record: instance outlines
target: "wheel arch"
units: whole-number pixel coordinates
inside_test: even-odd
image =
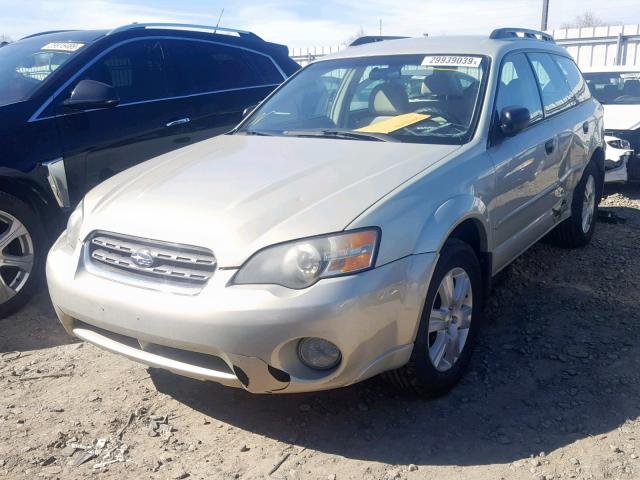
[[[0,191],[13,196],[23,201],[33,210],[34,210],[47,226],[54,225],[59,216],[60,209],[52,203],[52,199],[49,198],[46,191],[35,181],[21,176],[12,175],[4,173],[0,173]]]
[[[484,293],[488,294],[490,288],[492,275],[492,260],[491,251],[492,239],[487,207],[480,198],[470,195],[461,195],[448,200],[438,208],[426,223],[420,235],[415,253],[429,252],[440,252],[449,239],[455,238],[469,244],[476,254],[480,263],[482,272]]]

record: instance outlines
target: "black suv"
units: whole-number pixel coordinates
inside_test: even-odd
[[[287,47],[267,42],[250,32],[220,28],[173,24],[133,24],[110,31],[57,31],[32,35],[0,49],[0,318],[23,305],[35,288],[51,234],[58,231],[64,216],[91,188],[112,175],[152,157],[225,132],[239,122],[245,109],[256,104],[300,67],[289,58]]]

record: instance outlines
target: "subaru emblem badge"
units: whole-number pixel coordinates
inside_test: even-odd
[[[143,268],[149,268],[153,266],[154,262],[154,258],[151,254],[149,250],[135,250],[131,255],[131,259],[134,263],[136,265]]]

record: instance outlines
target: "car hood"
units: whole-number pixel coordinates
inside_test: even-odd
[[[604,108],[605,130],[634,130],[640,127],[640,105],[629,105],[607,104],[603,106]]]
[[[143,163],[116,176],[92,190],[85,198],[85,217],[81,234],[88,235],[91,231],[98,230],[210,248],[216,256],[220,267],[237,267],[260,248],[284,241],[342,230],[369,206],[410,178],[460,147],[452,145],[434,145],[314,138],[268,137],[225,135],[190,146]]]

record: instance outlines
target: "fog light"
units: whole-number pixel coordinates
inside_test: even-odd
[[[298,344],[298,356],[303,364],[311,368],[319,370],[327,370],[337,366],[341,359],[341,353],[337,346],[326,340],[319,338],[302,338]]]

